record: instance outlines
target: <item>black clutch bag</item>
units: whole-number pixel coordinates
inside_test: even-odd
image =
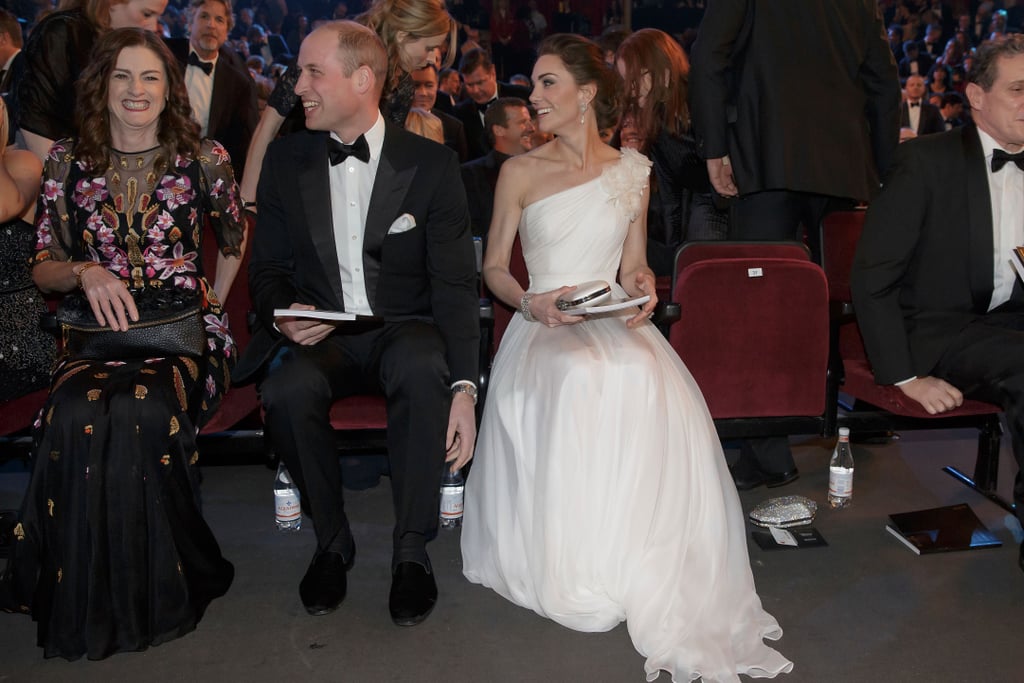
[[[129,329],[125,331],[112,331],[108,325],[99,325],[86,298],[79,294],[68,294],[57,307],[56,319],[62,337],[65,355],[77,359],[106,360],[122,360],[164,356],[178,356],[201,357],[206,349],[206,333],[198,294],[175,289],[164,290],[146,289],[133,292],[139,316],[139,321],[129,323]]]

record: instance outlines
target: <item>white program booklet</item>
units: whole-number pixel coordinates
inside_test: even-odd
[[[640,297],[627,299],[613,299],[609,300],[605,303],[589,306],[584,306],[568,309],[562,312],[569,315],[584,315],[611,312],[632,307],[637,307],[647,303],[650,299],[650,295],[645,295]]]
[[[366,321],[379,320],[374,316],[358,315],[358,314],[340,311],[317,309],[310,310],[292,309],[287,309],[277,308],[273,313],[275,318],[287,317],[320,320],[328,322],[334,322],[355,321],[359,320]]]

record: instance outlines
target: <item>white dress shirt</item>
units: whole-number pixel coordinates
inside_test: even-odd
[[[209,118],[212,100],[213,81],[216,71],[217,57],[212,60],[200,60],[212,63],[214,67],[208,76],[202,68],[192,65],[187,65],[185,75],[185,83],[194,117],[201,126],[201,136],[205,138],[208,134]]]
[[[368,208],[385,136],[385,125],[383,117],[378,113],[377,121],[364,135],[370,151],[370,163],[364,163],[354,157],[350,157],[336,166],[329,166],[332,220],[344,300],[345,312],[367,315],[373,314],[366,291],[363,256],[364,234]],[[331,137],[345,144],[353,144],[355,140],[343,141],[332,132]]]
[[[1024,172],[1015,163],[1009,162],[998,172],[991,171],[991,161],[994,149],[1000,147],[993,138],[979,128],[978,132],[983,149],[992,208],[994,282],[989,311],[1009,300],[1017,277],[1010,260],[1013,256],[1012,251],[1015,247],[1024,245]]]

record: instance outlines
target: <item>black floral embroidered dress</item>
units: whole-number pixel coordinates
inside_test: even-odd
[[[102,175],[87,173],[76,159],[72,142],[55,143],[47,160],[37,220],[36,260],[96,260],[135,291],[172,287],[199,293],[209,344],[204,358],[164,357],[104,361],[64,360],[56,367],[49,398],[35,426],[36,457],[15,540],[14,554],[4,577],[7,608],[31,613],[39,625],[39,642],[46,656],[103,658],[116,652],[140,650],[193,631],[209,602],[227,591],[234,574],[200,512],[196,438],[199,427],[215,410],[228,383],[236,352],[226,317],[203,271],[201,234],[204,220],[209,216],[221,252],[238,255],[243,233],[238,195],[227,153],[218,143],[204,140],[198,159],[169,155],[162,147],[132,155],[112,151],[110,167]]]

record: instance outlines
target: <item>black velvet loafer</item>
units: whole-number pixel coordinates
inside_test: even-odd
[[[425,620],[435,605],[437,597],[437,587],[432,573],[423,565],[413,562],[400,562],[394,570],[389,600],[390,615],[397,626],[413,626]]]
[[[794,468],[785,472],[765,475],[765,483],[768,488],[774,488],[784,486],[795,481],[799,478],[799,473],[798,469]]]
[[[335,610],[345,598],[347,591],[347,572],[351,566],[351,560],[347,561],[339,552],[324,552],[316,554],[300,585],[299,590],[302,601],[308,613],[315,616],[325,615]]]

